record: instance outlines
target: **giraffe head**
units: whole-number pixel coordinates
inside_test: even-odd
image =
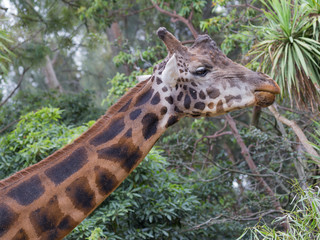
[[[233,110],[255,105],[263,107],[267,107],[273,103],[275,99],[275,95],[280,93],[279,86],[268,76],[262,73],[254,72],[234,62],[225,56],[217,46],[215,42],[207,35],[200,35],[191,47],[186,47],[169,32],[164,28],[159,28],[157,32],[158,36],[165,44],[168,50],[168,55],[166,59],[155,68],[154,75],[157,83],[161,88],[165,90],[166,94],[170,94],[168,102],[173,105],[174,111],[181,115],[197,117],[200,116],[214,116],[226,113]]]

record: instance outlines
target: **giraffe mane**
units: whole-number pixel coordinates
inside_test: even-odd
[[[108,109],[106,113],[99,118],[90,128],[77,138],[71,143],[63,147],[62,149],[58,150],[46,158],[37,163],[26,168],[0,181],[0,190],[10,186],[10,185],[15,183],[24,177],[24,176],[34,172],[44,166],[53,159],[58,159],[65,155],[65,153],[71,150],[80,142],[85,139],[90,135],[101,129],[101,127],[106,125],[111,117],[116,113],[134,96],[139,92],[144,89],[151,77],[143,81],[138,83],[135,87],[132,88],[124,95],[112,106]]]

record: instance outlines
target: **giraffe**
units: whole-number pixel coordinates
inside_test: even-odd
[[[167,47],[168,55],[162,62],[155,67],[152,75],[147,77],[128,92],[99,119],[95,124],[72,143],[59,150],[40,162],[19,172],[0,182],[0,239],[61,239],[65,236],[93,211],[98,205],[102,203],[137,166],[143,159],[164,131],[184,117],[216,116],[233,110],[256,105],[264,107],[268,106],[274,102],[275,94],[281,93],[278,85],[269,77],[265,74],[254,72],[228,59],[219,49],[214,41],[207,35],[200,35],[191,47],[184,46],[169,32],[164,27],[158,29],[157,34]]]

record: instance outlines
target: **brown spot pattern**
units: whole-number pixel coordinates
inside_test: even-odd
[[[81,147],[77,149],[72,153],[72,154],[61,162],[50,168],[45,171],[45,174],[57,185],[59,184],[72,175],[82,168],[88,161],[88,156],[85,147]]]
[[[217,113],[221,113],[224,112],[223,104],[222,100],[219,100],[219,101],[216,107],[216,111]]]
[[[213,109],[214,105],[213,101],[212,103],[211,101],[208,105],[209,108],[212,109]]]
[[[118,182],[115,176],[110,172],[107,169],[97,166],[94,168],[95,176],[95,182],[98,188],[100,194],[104,196],[105,195],[109,194],[114,189]]]
[[[201,102],[197,102],[196,104],[195,102],[194,108],[201,110],[203,110],[205,107],[205,103]]]
[[[151,102],[152,105],[157,105],[160,101],[160,96],[159,92],[157,92],[152,99]]]
[[[160,111],[161,115],[163,115],[167,113],[167,107],[163,106],[165,107],[162,107]]]
[[[146,92],[139,96],[138,96],[136,101],[135,106],[140,106],[148,102],[151,97],[152,97],[154,91],[151,87],[150,89],[146,91]]]
[[[18,202],[21,205],[26,206],[30,204],[37,199],[43,194],[45,190],[38,175],[36,175],[30,178],[31,179],[26,180],[10,190],[7,195],[11,198]]]
[[[162,81],[158,76],[156,79],[157,84],[159,85],[163,82]]]
[[[166,126],[167,128],[171,126],[177,122],[179,121],[177,120],[179,120],[177,116],[170,116],[170,118],[169,118],[167,123]]]
[[[134,120],[141,114],[142,110],[141,109],[137,109],[133,111],[132,111],[129,116],[130,116],[130,119],[133,120]]]
[[[132,128],[128,129],[126,133],[125,132],[125,137],[130,138],[132,137]]]
[[[219,95],[220,97],[220,93],[219,89],[212,87],[211,87],[207,89],[207,93],[210,98],[214,99],[218,97]]]
[[[58,229],[62,231],[63,232],[68,232],[70,231],[78,225],[78,223],[70,216],[65,216],[60,222],[58,226]]]
[[[188,109],[190,108],[191,100],[191,99],[188,94],[186,94],[184,100],[184,106],[187,110]]]
[[[174,110],[175,112],[179,113],[183,113],[183,111],[182,111],[176,106],[175,105]]]
[[[170,97],[165,97],[165,99],[169,104],[173,104],[173,100],[172,96],[168,96]]]
[[[131,98],[119,111],[119,112],[123,112],[127,111],[129,107],[132,100]]]
[[[189,91],[191,96],[193,99],[197,99],[197,94],[196,90],[190,87],[189,86]]]
[[[18,214],[13,211],[10,207],[5,204],[0,204],[0,237],[1,237],[13,226],[15,222],[18,217]]]
[[[56,239],[62,237],[70,231],[77,225],[75,221],[70,217],[66,217],[69,219],[67,225],[64,215],[60,209],[58,201],[57,196],[53,196],[48,202],[45,206],[37,209],[29,214],[30,221],[39,237],[41,236],[42,239]]]
[[[232,105],[233,101],[240,101],[242,99],[241,95],[234,96],[232,95],[227,95],[229,96],[225,96],[226,102],[229,107]]]
[[[146,140],[150,138],[152,136],[157,132],[157,128],[159,120],[158,116],[156,114],[152,113],[149,113],[145,115],[142,120],[143,129],[142,130],[143,135]]]
[[[199,95],[200,99],[205,100],[206,98],[205,93],[201,90],[199,93]]]
[[[86,177],[80,177],[71,183],[66,189],[66,193],[72,202],[75,208],[81,211],[85,214],[87,214],[94,208],[96,203],[94,191],[92,190]]]
[[[29,238],[24,229],[22,227],[15,235],[12,239],[13,240],[29,240]]]
[[[98,158],[116,162],[119,162],[124,169],[128,172],[132,169],[137,162],[142,156],[142,153],[139,148],[133,144],[131,139],[123,138],[118,141],[120,142],[106,148],[98,150]]]
[[[111,140],[117,136],[124,128],[125,127],[124,118],[119,118],[111,121],[111,122],[108,126],[108,128],[101,133],[96,136],[90,140],[90,144],[97,146],[105,143]]]

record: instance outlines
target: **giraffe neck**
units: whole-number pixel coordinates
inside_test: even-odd
[[[39,163],[17,173],[10,178],[0,182],[0,239],[60,239],[67,234],[94,210],[131,172],[143,159],[163,132],[171,125],[178,121],[179,117],[175,115],[170,104],[170,93],[164,94],[157,90],[160,84],[155,82],[155,76],[139,84],[123,97],[102,117],[90,129],[71,144],[60,150]]]

